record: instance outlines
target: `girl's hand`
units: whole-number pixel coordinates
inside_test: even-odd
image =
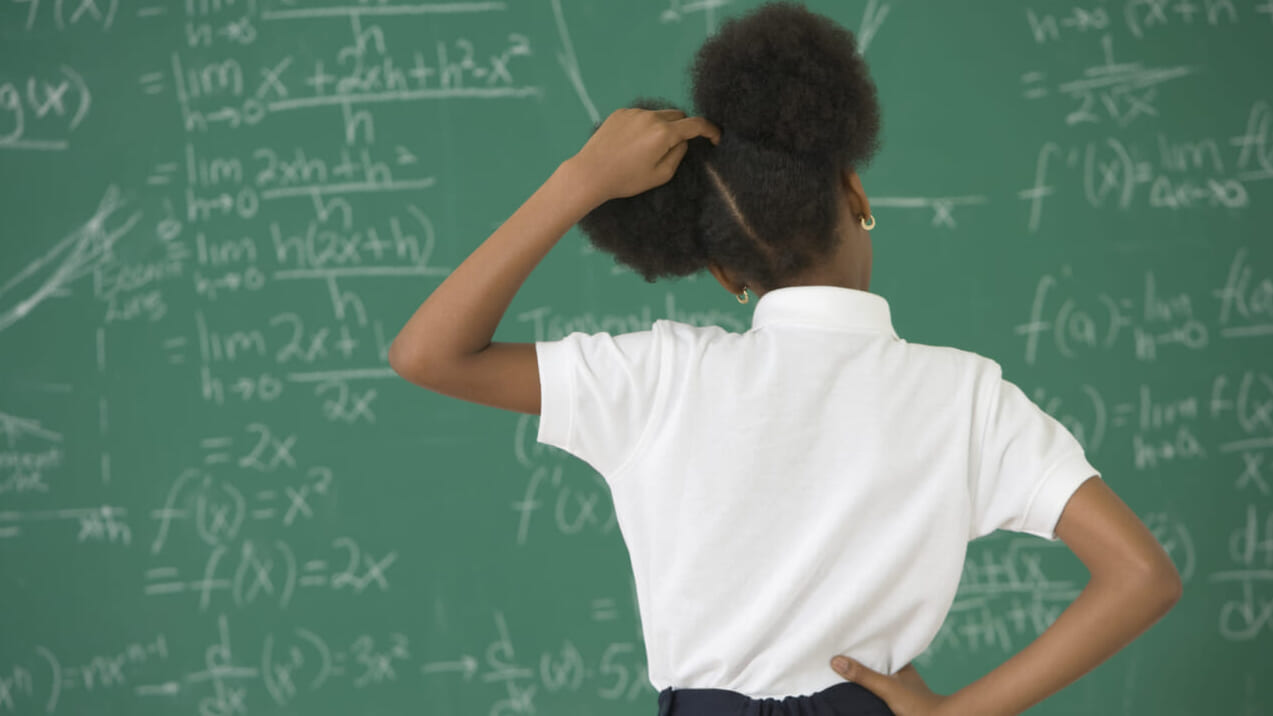
[[[674,109],[652,110],[624,108],[611,113],[577,154],[569,160],[577,168],[581,181],[588,191],[595,192],[599,204],[611,199],[631,196],[668,182],[674,174],[688,147],[688,140],[702,135],[716,144],[720,138],[720,129],[702,117],[687,117],[682,111]]]
[[[886,703],[896,716],[928,716],[943,713],[940,707],[949,697],[934,693],[927,686],[911,662],[893,675],[884,675],[846,657],[838,656],[832,659],[832,668],[847,679],[862,685]]]

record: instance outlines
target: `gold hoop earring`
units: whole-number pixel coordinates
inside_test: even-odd
[[[860,217],[860,223],[863,228],[868,231],[872,230],[875,226],[876,223],[873,214],[865,217]]]
[[[741,304],[745,304],[749,302],[749,295],[745,286],[740,294],[736,294],[736,300]]]

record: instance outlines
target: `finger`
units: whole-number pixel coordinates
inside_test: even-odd
[[[664,155],[655,165],[656,170],[665,170],[670,174],[674,173],[676,168],[685,155],[688,149],[688,142],[683,141],[675,145],[664,154]]]
[[[685,117],[685,112],[679,109],[669,108],[668,109],[652,110],[655,115],[661,119],[672,121],[678,120]]]
[[[671,125],[677,136],[682,140],[686,140],[700,136],[707,137],[714,145],[720,143],[721,129],[702,117],[688,117],[671,122]]]
[[[833,657],[831,662],[832,668],[849,680],[860,684],[880,697],[884,698],[891,685],[884,676],[874,671],[854,660],[841,656]]]

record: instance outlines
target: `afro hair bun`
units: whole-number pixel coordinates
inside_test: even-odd
[[[779,286],[820,259],[835,244],[841,215],[841,170],[864,168],[878,148],[880,114],[875,87],[850,31],[794,3],[769,3],[727,22],[698,49],[690,68],[695,114],[715,123],[722,131],[719,146],[702,137],[692,138],[672,180],[639,194],[605,201],[578,222],[591,244],[649,281],[692,275],[716,263],[753,288]],[[662,99],[637,98],[628,106],[650,110],[680,108]]]
[[[733,132],[749,140],[800,155],[817,155],[841,166],[863,167],[877,150],[880,120],[876,90],[850,32],[832,20],[791,2],[768,3],[742,16],[727,19],[716,34],[699,48],[691,69],[692,93],[697,113],[720,126],[723,132]]]
[[[579,227],[597,249],[612,254],[616,262],[633,268],[649,283],[663,276],[671,278],[691,275],[706,267],[707,256],[702,242],[700,225],[703,195],[706,189],[705,157],[712,149],[711,139],[699,137],[690,140],[685,154],[671,180],[644,192],[628,197],[610,199],[592,210],[578,222]],[[638,98],[627,106],[640,109],[680,109],[664,99]]]

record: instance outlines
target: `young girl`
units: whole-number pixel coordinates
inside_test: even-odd
[[[771,4],[728,22],[698,50],[692,69],[695,116],[646,102],[617,112],[426,299],[393,342],[389,362],[402,377],[445,395],[540,416],[538,440],[580,456],[606,479],[631,560],[649,667],[662,714],[1016,714],[1070,683],[1134,639],[1171,608],[1181,589],[1176,569],[1146,527],[1102,481],[1074,437],[1003,377],[997,362],[963,350],[908,343],[894,333],[888,301],[870,292],[872,214],[858,173],[876,150],[880,117],[873,82],[848,30],[798,5]],[[1082,593],[1036,641],[982,678],[949,696],[932,693],[909,663],[936,635],[958,590],[967,542],[999,528],[1066,542],[1093,574]],[[595,244],[649,280],[707,270],[741,303],[758,297],[749,331],[657,320],[649,330],[618,335],[573,333],[555,342],[492,343],[491,338],[514,294],[545,253],[577,221]]]

